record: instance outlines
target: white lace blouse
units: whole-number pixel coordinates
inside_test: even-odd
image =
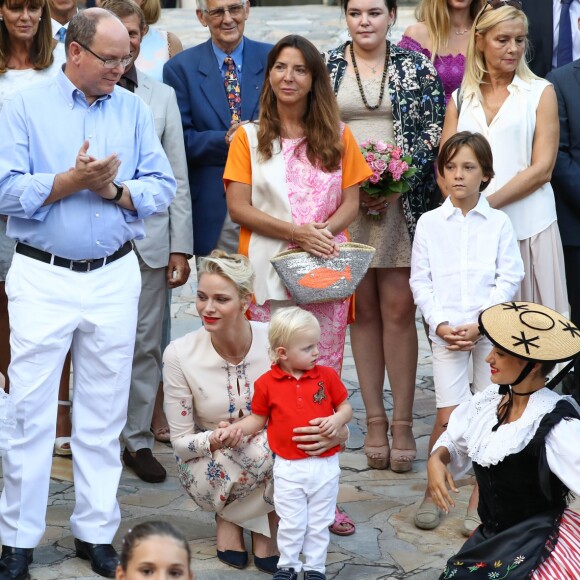
[[[436,442],[433,451],[442,446],[448,448],[451,458],[449,469],[454,477],[460,477],[470,468],[472,460],[485,467],[497,464],[507,456],[522,451],[532,439],[544,415],[552,411],[562,397],[554,392],[544,388],[531,395],[527,406],[522,416],[516,421],[501,425],[495,432],[491,430],[497,422],[497,407],[502,397],[498,393],[498,385],[492,385],[482,392],[475,394],[471,400],[458,406],[451,415],[446,432]],[[546,438],[546,454],[550,470],[575,494],[580,493],[580,419],[561,420],[550,432]],[[577,404],[571,397],[563,397],[580,410]]]

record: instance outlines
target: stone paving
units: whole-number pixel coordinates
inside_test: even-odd
[[[405,579],[428,580],[437,578],[445,560],[462,542],[459,528],[471,487],[471,478],[460,481],[460,492],[455,513],[446,518],[437,531],[425,532],[416,529],[412,523],[413,513],[424,492],[426,448],[433,421],[434,399],[429,348],[420,321],[417,326],[420,350],[414,417],[414,430],[418,445],[418,459],[411,474],[396,474],[389,470],[379,471],[368,469],[362,449],[364,434],[364,407],[360,396],[349,339],[346,346],[343,377],[355,415],[351,427],[351,435],[347,451],[341,457],[342,472],[339,501],[356,523],[358,531],[351,537],[331,536],[328,558],[328,577],[336,580],[365,579]],[[200,511],[182,490],[177,478],[174,460],[170,446],[158,443],[153,451],[168,471],[168,478],[163,484],[148,484],[138,479],[131,470],[124,469],[118,495],[124,520],[113,544],[118,548],[126,530],[143,520],[161,518],[170,520],[182,529],[190,542],[193,554],[192,566],[199,580],[268,578],[251,565],[244,571],[233,570],[219,562],[215,555],[215,527],[212,514]],[[87,563],[74,557],[73,540],[68,525],[74,502],[71,461],[65,458],[54,458],[46,531],[40,547],[36,549],[32,577],[38,580],[69,578],[94,578]],[[194,307],[195,279],[192,275],[189,283],[175,292],[171,309],[173,337],[178,337],[201,326]],[[390,413],[392,406],[392,397],[386,381],[384,395],[385,406]]]
[[[368,469],[362,449],[364,434],[364,409],[360,395],[349,340],[346,345],[343,377],[355,412],[348,449],[341,457],[342,472],[339,501],[356,523],[358,531],[351,537],[331,536],[327,564],[327,578],[337,580],[431,580],[437,578],[446,560],[464,542],[459,530],[474,479],[468,477],[458,482],[460,491],[456,508],[435,531],[423,532],[413,526],[413,514],[423,495],[426,479],[426,451],[435,411],[430,352],[420,321],[417,325],[420,349],[414,410],[414,430],[418,447],[418,457],[412,472],[403,474]],[[193,552],[192,567],[198,580],[258,579],[268,578],[251,564],[244,572],[228,568],[216,559],[214,515],[200,511],[182,490],[177,478],[174,460],[170,446],[157,443],[154,452],[169,472],[167,480],[160,484],[148,484],[139,480],[129,469],[124,469],[118,494],[122,515],[122,525],[113,542],[118,550],[124,533],[140,521],[157,518],[167,519],[180,527],[188,538]],[[35,561],[31,569],[32,578],[38,580],[65,579],[97,579],[86,562],[75,557],[68,521],[74,504],[71,460],[54,458],[46,532],[39,547],[35,551]],[[338,7],[326,6],[253,7],[246,29],[249,37],[274,43],[287,33],[299,33],[308,37],[322,50],[335,46],[346,38],[344,20]],[[178,34],[186,47],[207,40],[208,32],[199,24],[193,9],[165,10],[160,25]],[[180,336],[200,326],[193,304],[195,281],[193,276],[189,283],[175,292],[171,309],[173,337]],[[399,11],[398,22],[391,33],[395,42],[413,19],[411,6],[403,6]],[[387,381],[384,390],[385,408],[391,413],[392,399]]]

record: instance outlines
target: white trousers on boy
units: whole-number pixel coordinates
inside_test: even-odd
[[[277,539],[280,555],[279,568],[293,568],[297,573],[303,569],[324,572],[329,538],[329,528],[334,520],[340,473],[339,454],[328,457],[312,457],[296,460],[286,460],[276,455],[274,466],[274,502],[276,512],[280,518]],[[300,551],[304,556],[304,566],[299,558]]]

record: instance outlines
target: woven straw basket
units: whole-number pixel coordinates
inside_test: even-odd
[[[319,303],[345,299],[352,295],[368,269],[375,251],[373,247],[367,245],[350,242],[340,244],[339,256],[331,259],[318,258],[303,250],[289,250],[279,253],[270,260],[274,268],[295,301],[299,304]]]

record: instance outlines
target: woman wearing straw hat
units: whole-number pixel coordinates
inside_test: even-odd
[[[479,513],[482,523],[455,556],[450,559],[440,578],[535,579],[577,580],[580,576],[580,515],[567,508],[571,493],[580,493],[580,408],[571,397],[561,397],[552,391],[580,353],[580,330],[554,310],[534,303],[512,302],[492,306],[479,316],[480,330],[494,345],[488,357],[493,385],[458,407],[451,416],[447,430],[436,443],[428,464],[428,484],[435,503],[446,512],[455,503],[448,489],[458,492],[454,481],[472,465],[480,488]],[[558,362],[569,361],[564,370],[547,383],[546,377]]]

